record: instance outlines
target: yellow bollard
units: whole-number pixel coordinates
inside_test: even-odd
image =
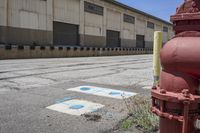
[[[162,46],[163,35],[161,31],[155,31],[154,34],[154,42],[153,57],[153,70],[154,82],[154,86],[157,86],[159,84],[160,78],[161,65],[160,62],[160,50]]]

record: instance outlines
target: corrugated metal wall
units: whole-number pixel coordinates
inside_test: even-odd
[[[136,35],[136,47],[139,48],[145,48],[145,36],[143,35]]]
[[[54,45],[68,45],[72,46],[80,44],[79,43],[78,25],[69,24],[65,23],[58,22],[54,22],[53,25],[53,39]]]
[[[108,47],[120,47],[120,32],[116,31],[107,30],[107,34],[106,39],[107,40],[106,43]]]

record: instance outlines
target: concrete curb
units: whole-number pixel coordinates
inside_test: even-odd
[[[0,59],[21,59],[40,58],[52,58],[71,57],[82,57],[101,56],[111,56],[128,55],[147,54],[152,54],[153,49],[151,48],[118,48],[120,47],[114,48],[104,48],[86,47],[66,46],[34,46],[14,45],[0,45]]]

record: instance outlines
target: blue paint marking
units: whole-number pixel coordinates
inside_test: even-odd
[[[116,96],[117,95],[121,95],[121,93],[117,92],[110,92],[109,95]]]
[[[123,94],[123,96],[131,97],[133,95],[131,94]]]
[[[91,112],[97,112],[98,110],[99,109],[95,109],[91,110]]]
[[[81,105],[73,105],[68,108],[72,109],[76,109],[75,110],[81,109],[85,106]]]
[[[66,101],[74,99],[76,97],[64,97],[64,98],[56,101],[57,104],[62,103]]]
[[[82,91],[88,91],[92,89],[87,87],[83,87],[79,89]]]
[[[106,88],[102,88],[93,86],[80,86],[78,87],[69,89],[67,90],[73,91],[80,92],[88,94],[94,94],[92,95],[102,96],[114,98],[120,99],[127,98],[132,96],[137,95],[137,93],[129,92],[118,90],[110,89]]]

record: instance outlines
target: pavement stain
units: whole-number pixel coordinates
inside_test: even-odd
[[[16,87],[9,87],[10,90],[15,90],[20,91],[20,88]]]
[[[102,116],[98,114],[94,114],[90,113],[92,114],[83,114],[82,116],[86,118],[87,121],[91,121],[98,122],[102,119]]]

